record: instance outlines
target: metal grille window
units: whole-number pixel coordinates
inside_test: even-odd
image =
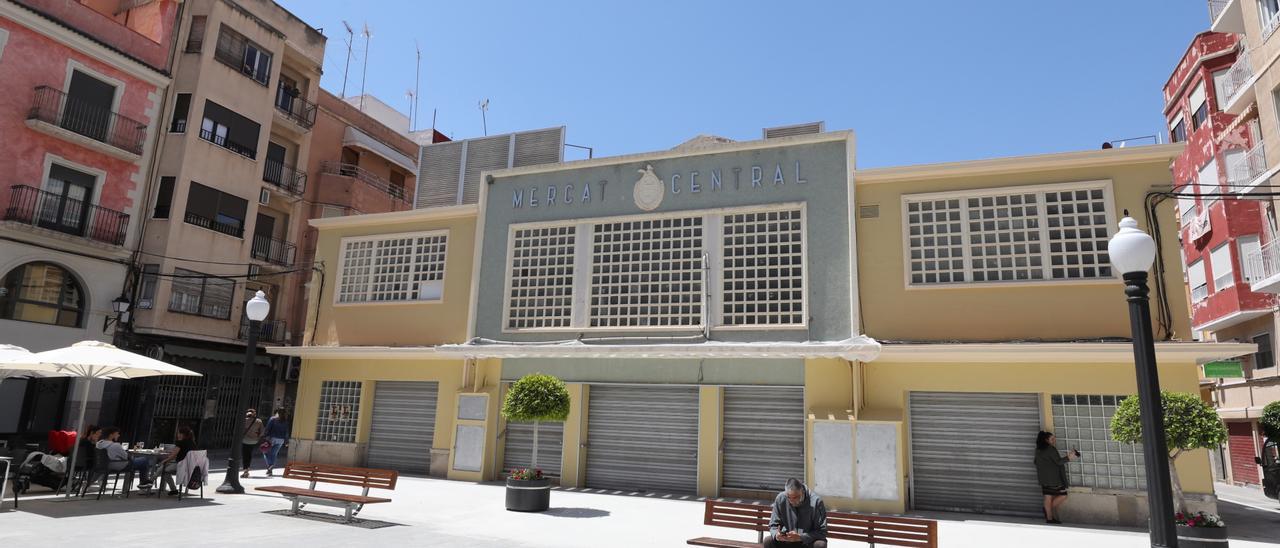
[[[1058,450],[1063,452],[1073,449],[1081,451],[1081,458],[1067,464],[1071,485],[1107,489],[1121,489],[1138,490],[1146,488],[1142,448],[1141,444],[1124,444],[1113,440],[1110,435],[1109,426],[1117,405],[1127,396],[1105,395],[1054,395],[1050,398]]]
[[[698,216],[621,221],[593,225],[592,268],[590,288],[590,327],[653,327],[694,326],[702,324],[703,262],[703,217]]]
[[[804,323],[803,245],[804,221],[801,208],[776,211],[737,213],[723,216],[723,325],[791,325]]]
[[[351,443],[355,441],[362,388],[362,381],[322,381],[316,431],[316,439],[320,441]]]
[[[512,238],[511,279],[508,300],[507,327],[513,329],[569,327],[571,323],[576,226],[558,226],[521,229],[515,230]]]
[[[219,319],[230,319],[235,280],[217,277],[175,267],[169,306],[170,311],[197,315]]]
[[[905,242],[909,285],[915,285],[1093,279],[1113,276],[1106,250],[1110,212],[1109,197],[1105,186],[1100,183],[1047,190],[1025,187],[1017,189],[985,190],[939,195],[904,196]]]
[[[398,235],[391,237],[344,239],[341,274],[339,278],[337,299],[339,303],[403,301],[432,301],[442,299],[447,241],[447,230],[425,233]]]

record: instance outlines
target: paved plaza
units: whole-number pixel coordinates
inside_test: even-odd
[[[330,546],[357,545],[380,546],[556,547],[647,546],[683,546],[686,539],[707,535],[751,541],[751,533],[702,526],[702,503],[691,497],[634,496],[589,490],[560,490],[552,493],[552,509],[546,513],[524,514],[505,511],[503,486],[402,476],[391,503],[369,506],[358,524],[348,525],[321,518],[300,518],[277,514],[290,506],[282,497],[252,493],[253,486],[302,483],[265,478],[257,471],[245,484],[252,494],[233,496],[213,493],[222,476],[211,476],[205,499],[176,500],[134,496],[128,499],[67,500],[40,493],[21,500],[19,511],[14,511],[11,497],[0,508],[0,546],[82,546],[99,544],[105,539],[115,545],[154,545],[178,542],[184,545]],[[1145,532],[1133,529],[1050,526],[1030,520],[958,514],[928,513],[924,516],[939,519],[941,547],[1029,546],[1082,548],[1141,547],[1148,540]],[[1223,511],[1233,529],[1232,548],[1280,546],[1280,505],[1242,490],[1225,489],[1223,496],[1246,504],[1223,502]],[[309,509],[332,514],[335,509],[319,507]],[[859,546],[849,542],[833,542],[833,546]]]

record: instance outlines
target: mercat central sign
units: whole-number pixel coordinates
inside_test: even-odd
[[[676,196],[715,192],[750,191],[793,184],[803,185],[809,183],[802,174],[801,161],[795,161],[791,166],[778,163],[771,165],[736,166],[727,170],[720,167],[711,168],[704,171],[693,170],[660,175],[649,165],[637,170],[641,176],[635,181],[630,197],[640,209],[647,211],[656,209],[667,195]],[[607,179],[594,182],[572,182],[516,188],[512,189],[512,209],[582,206],[628,197],[625,192],[616,192]]]

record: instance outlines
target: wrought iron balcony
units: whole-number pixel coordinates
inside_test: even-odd
[[[286,241],[259,234],[254,234],[251,253],[252,258],[283,266],[292,266],[296,255],[296,246]]]
[[[1243,48],[1238,57],[1224,77],[1222,91],[1226,99],[1224,103],[1226,111],[1237,115],[1244,105],[1236,105],[1237,101],[1251,89],[1255,80],[1255,75],[1247,50]]]
[[[356,165],[329,161],[323,161],[321,165],[321,172],[323,173],[355,178],[398,200],[408,202],[410,198],[402,185],[396,185],[369,171]]]
[[[237,142],[229,138],[225,135],[219,135],[210,130],[202,129],[200,132],[200,138],[221,147],[251,159],[256,159],[256,149]]]
[[[1229,159],[1227,165],[1227,178],[1232,192],[1247,192],[1252,182],[1264,173],[1267,169],[1265,154],[1264,142],[1260,141],[1243,155]]]
[[[1218,19],[1222,12],[1224,10],[1228,7],[1232,0],[1208,0],[1208,5],[1210,13],[1210,22],[1211,24]]]
[[[142,155],[146,132],[146,124],[121,115],[115,112],[70,96],[59,90],[46,86],[35,87],[33,103],[26,119],[44,122],[136,155]]]
[[[18,185],[11,188],[9,203],[3,211],[3,219],[40,227],[116,246],[123,245],[126,239],[129,220],[128,214],[84,202],[26,185]]]
[[[260,323],[258,335],[258,340],[261,343],[276,344],[287,344],[287,332],[285,320],[265,320]],[[241,340],[247,339],[249,324],[248,318],[243,316],[237,338]]]
[[[297,195],[302,195],[305,190],[307,175],[303,172],[298,171],[295,167],[278,161],[268,159],[265,163],[262,180],[271,184],[286,192]]]
[[[275,103],[275,108],[301,127],[308,130],[314,125],[317,105],[296,94],[298,92],[280,86]]]
[[[184,219],[186,223],[222,233],[239,238],[243,238],[243,225],[239,223],[229,223],[207,218],[192,212],[187,211]]]
[[[1252,291],[1263,293],[1280,293],[1280,245],[1280,241],[1272,241],[1255,251],[1251,252],[1244,256],[1244,272],[1246,281],[1250,284]]]

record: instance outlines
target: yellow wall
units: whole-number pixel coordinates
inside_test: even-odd
[[[560,484],[566,487],[585,487],[585,452],[581,450],[580,444],[585,442],[587,412],[586,403],[589,389],[588,385],[580,383],[568,383],[566,387],[570,395],[570,412],[564,424],[562,443],[562,468]]]
[[[319,314],[314,341],[308,336],[304,343],[317,346],[336,345],[350,346],[373,345],[412,346],[463,342],[466,336],[475,241],[475,214],[447,219],[392,222],[369,226],[341,227],[321,227],[318,238],[316,260],[324,263],[325,279],[322,294],[312,299],[311,311]],[[444,298],[436,302],[415,302],[333,304],[341,265],[339,254],[342,237],[349,237],[426,231],[448,229]]]
[[[1043,398],[1053,394],[1133,394],[1137,390],[1133,364],[919,364],[870,362],[866,364],[867,410],[879,413],[906,413],[906,395],[911,391],[1020,392],[1041,394]],[[1176,464],[1185,491],[1189,493],[1214,493],[1207,451],[1197,450],[1181,455]],[[1198,394],[1198,381],[1194,363],[1160,364],[1159,370],[1162,389]],[[1043,419],[1044,429],[1053,429],[1051,417],[1046,414]],[[903,451],[902,472],[908,474],[907,451]],[[1028,440],[1028,466],[1035,441]],[[904,436],[903,447],[909,447]]]
[[[723,463],[720,442],[723,436],[723,388],[718,386],[704,386],[699,388],[699,421],[697,470],[697,495],[712,497],[719,495],[720,480]]]
[[[1043,170],[1023,169],[1019,173],[911,179],[909,175],[879,183],[874,169],[866,176],[855,175],[859,205],[880,205],[878,218],[858,218],[858,272],[865,334],[880,340],[938,340],[1001,341],[1025,339],[1070,339],[1131,336],[1122,283],[1117,279],[1082,282],[1033,282],[999,285],[961,284],[906,288],[905,276],[902,195],[1040,184],[1111,180],[1115,222],[1126,208],[1146,231],[1151,229],[1145,217],[1144,195],[1152,185],[1170,184],[1169,160],[1114,166]],[[1190,338],[1189,315],[1182,280],[1173,200],[1160,205],[1165,278],[1176,336]]]

